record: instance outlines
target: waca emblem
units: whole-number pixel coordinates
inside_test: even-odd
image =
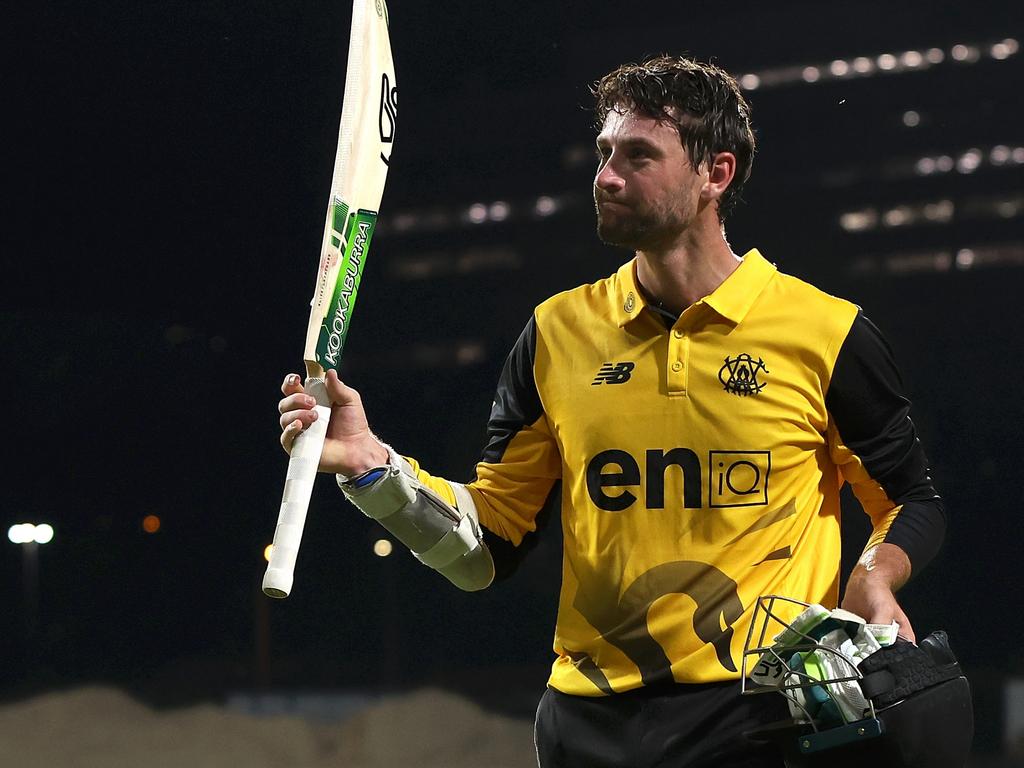
[[[758,374],[769,372],[760,356],[755,363],[752,356],[746,353],[741,353],[734,359],[729,357],[725,358],[725,364],[721,367],[718,376],[726,391],[740,396],[757,395],[767,384],[758,380]]]

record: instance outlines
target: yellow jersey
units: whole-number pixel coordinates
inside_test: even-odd
[[[513,553],[536,527],[536,515],[559,480],[565,551],[550,686],[569,694],[601,696],[663,681],[708,682],[739,678],[740,657],[756,598],[771,593],[834,606],[838,599],[840,552],[840,486],[848,480],[874,524],[869,545],[889,540],[906,549],[916,568],[933,555],[943,535],[944,511],[927,474],[927,463],[908,415],[909,408],[887,345],[854,305],[783,273],[753,250],[715,291],[674,318],[652,306],[638,286],[633,259],[607,279],[556,295],[539,306],[505,364],[491,414],[488,445],[469,488],[494,556]],[[450,485],[414,464],[421,480],[455,504]]]

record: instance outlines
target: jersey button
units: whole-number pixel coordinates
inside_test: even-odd
[[[678,372],[682,370],[683,366],[682,362],[678,361],[672,362],[671,368],[674,372]]]

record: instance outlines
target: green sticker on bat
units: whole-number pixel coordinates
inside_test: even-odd
[[[342,225],[343,212],[340,206],[335,206],[332,216],[335,234],[342,234],[345,248],[329,310],[322,323],[316,349],[318,362],[325,369],[337,368],[350,325],[366,257],[368,253],[377,217],[377,212],[362,209],[349,215],[347,221]],[[345,227],[343,234],[341,226]]]

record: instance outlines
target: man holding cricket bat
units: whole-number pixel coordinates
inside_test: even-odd
[[[842,606],[874,623],[898,622],[901,634],[913,640],[913,629],[893,594],[939,549],[946,523],[888,345],[856,306],[780,272],[755,249],[737,257],[725,238],[723,225],[749,176],[754,149],[749,107],[732,77],[714,65],[665,56],[616,69],[595,86],[598,164],[593,190],[601,240],[635,251],[636,256],[605,280],[556,295],[537,308],[503,367],[491,413],[488,442],[472,482],[463,485],[432,476],[372,435],[357,392],[328,371],[326,386],[333,406],[319,471],[334,473],[346,497],[459,587],[474,591],[511,572],[551,490],[560,479],[564,562],[551,677],[538,711],[536,736],[540,766],[632,767],[641,765],[741,767],[782,765],[777,752],[744,739],[742,733],[787,716],[781,696],[740,697],[739,660],[756,598],[773,593],[834,607],[839,601],[840,486],[849,481],[873,524],[873,533],[843,595]],[[285,450],[318,416],[295,375],[286,378],[279,407]]]

